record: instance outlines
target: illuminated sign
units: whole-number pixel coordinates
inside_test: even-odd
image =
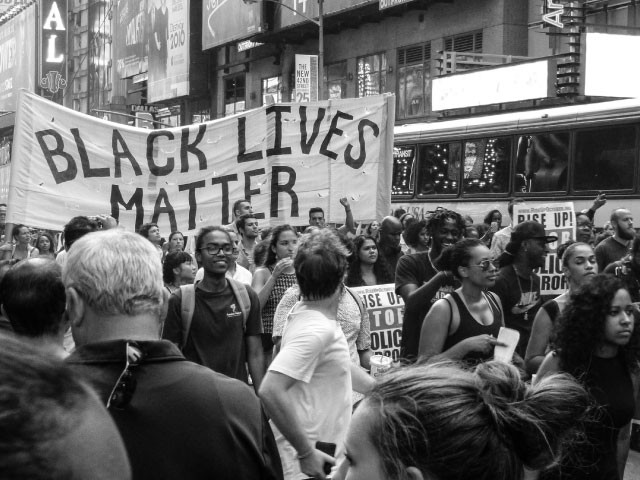
[[[45,91],[54,95],[67,86],[67,71],[66,67],[67,49],[67,0],[42,0],[40,5],[42,22],[41,27],[41,39],[42,37],[40,72],[40,87]]]
[[[629,61],[630,52],[637,52],[640,47],[640,36],[634,35],[610,34],[587,32],[585,36],[584,60],[581,65],[581,76],[584,80],[584,95],[595,96],[640,98],[640,84],[638,80],[640,73],[640,65],[635,61]]]
[[[565,12],[563,3],[557,3],[552,0],[546,0],[544,6],[545,6],[544,10],[547,12],[542,15],[543,22],[559,28],[563,28],[564,24],[561,20]]]
[[[555,96],[556,62],[551,59],[513,64],[508,66],[474,71],[446,76],[433,79],[432,88],[432,107],[434,111],[438,111],[452,109],[544,98]]]

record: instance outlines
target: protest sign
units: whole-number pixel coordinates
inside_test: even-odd
[[[371,349],[374,354],[379,354],[391,357],[395,361],[399,361],[404,304],[403,299],[395,293],[395,284],[385,284],[383,285],[351,288],[360,296],[369,315],[371,335]]]
[[[251,202],[263,225],[289,224],[306,225],[309,207],[322,207],[329,222],[344,222],[345,212],[338,199],[348,197],[355,219],[367,220],[384,217],[390,208],[391,161],[393,142],[394,100],[393,95],[298,104],[274,104],[215,121],[159,130],[149,130],[113,123],[62,107],[22,90],[20,104],[16,118],[7,221],[58,230],[73,216],[111,213],[130,231],[145,222],[158,222],[163,235],[175,230],[191,231],[203,226],[225,224],[231,221],[230,207],[235,200],[245,198]]]
[[[543,225],[547,235],[557,236],[559,240],[549,245],[549,251],[545,260],[545,267],[536,272],[540,277],[541,295],[557,295],[562,293],[567,289],[566,279],[563,274],[561,260],[557,255],[557,247],[567,241],[575,239],[575,227],[576,223],[573,202],[561,202],[557,203],[548,203],[542,206],[532,206],[525,204],[514,204],[514,225],[530,220],[537,221]]]

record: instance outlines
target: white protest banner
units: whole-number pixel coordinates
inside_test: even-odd
[[[369,315],[371,336],[371,349],[374,354],[379,354],[391,357],[395,361],[399,361],[404,305],[403,299],[395,293],[395,285],[390,283],[382,285],[352,288],[353,291],[359,294]]]
[[[557,255],[557,247],[567,241],[575,239],[575,230],[576,222],[573,202],[554,202],[543,205],[530,206],[526,204],[514,205],[514,225],[529,220],[537,221],[543,225],[547,235],[552,235],[559,238],[556,242],[549,244],[549,251],[545,260],[545,267],[536,272],[540,277],[541,295],[555,295],[563,293],[567,289],[566,279],[562,272],[561,260]]]
[[[230,208],[235,200],[247,198],[263,224],[306,224],[310,207],[322,207],[329,222],[344,222],[345,212],[338,199],[347,196],[355,219],[369,220],[385,216],[390,208],[394,110],[395,103],[392,95],[299,104],[274,104],[215,121],[159,130],[149,130],[113,123],[68,109],[22,90],[15,127],[7,221],[51,229],[60,229],[71,218],[78,215],[112,214],[129,231],[146,222],[158,222],[163,235],[175,230],[191,231],[207,225],[219,225],[231,222]]]

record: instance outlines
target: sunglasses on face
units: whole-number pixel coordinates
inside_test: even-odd
[[[141,351],[137,348],[131,345],[130,342],[126,342],[126,350],[125,348],[126,361],[124,369],[118,378],[110,394],[106,404],[107,409],[112,408],[119,410],[123,410],[130,402],[137,386],[137,382],[134,373],[141,361],[143,356]]]
[[[487,259],[482,261],[478,264],[473,265],[469,265],[469,267],[477,267],[481,268],[481,270],[486,272],[492,268],[499,269],[498,261],[496,260],[491,260]]]

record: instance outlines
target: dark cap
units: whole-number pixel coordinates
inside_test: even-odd
[[[513,229],[511,237],[511,241],[519,243],[525,240],[532,239],[537,239],[542,240],[546,243],[551,243],[557,241],[558,237],[546,235],[543,225],[535,221],[526,221],[516,225]]]

